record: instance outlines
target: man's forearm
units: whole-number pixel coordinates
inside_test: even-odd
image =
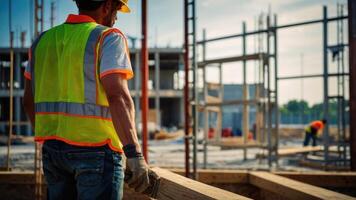
[[[141,151],[140,148],[137,137],[137,134],[135,126],[135,113],[133,101],[127,91],[125,94],[119,95],[112,97],[109,99],[110,109],[111,114],[113,123],[116,131],[123,145],[132,144],[136,146],[137,151]]]

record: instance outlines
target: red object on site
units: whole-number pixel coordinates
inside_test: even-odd
[[[209,139],[214,137],[215,133],[215,129],[213,128],[209,128],[208,135],[208,137]]]
[[[222,131],[222,137],[232,137],[232,128],[224,128]]]

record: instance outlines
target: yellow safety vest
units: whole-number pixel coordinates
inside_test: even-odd
[[[115,151],[122,152],[122,145],[114,128],[109,110],[107,97],[99,80],[99,63],[100,48],[104,37],[111,29],[93,22],[86,22],[73,24],[69,23],[65,23],[49,30],[41,35],[34,43],[31,48],[31,63],[32,71],[31,75],[35,106],[35,141],[41,141],[52,139],[60,140],[73,145],[84,146],[102,146],[107,144]]]

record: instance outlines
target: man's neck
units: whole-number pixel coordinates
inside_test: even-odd
[[[97,13],[97,12],[84,11],[80,11],[79,14],[80,15],[86,15],[90,17],[95,20],[96,23],[101,24],[103,23],[103,18],[98,14]]]

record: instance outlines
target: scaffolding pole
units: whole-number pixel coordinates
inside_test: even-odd
[[[184,75],[185,73],[184,80],[184,108],[185,118],[184,116],[185,123],[184,127],[185,131],[185,138],[184,136],[185,144],[185,176],[188,177],[190,176],[190,164],[189,160],[190,150],[189,143],[190,145],[189,138],[190,136],[189,131],[190,127],[189,100],[189,75],[188,77],[189,71],[189,39],[188,26],[189,28],[188,19],[188,0],[184,0],[184,53]]]
[[[208,110],[206,106],[205,105],[203,109],[204,115],[204,141],[203,146],[204,150],[203,161],[203,168],[206,169],[207,167],[207,157],[208,149],[207,145],[209,137],[208,138],[209,124],[209,114]],[[205,98],[208,94],[207,82],[206,77],[206,67],[204,67],[203,70],[203,94]],[[202,61],[204,62],[206,58],[206,47],[205,43],[206,42],[202,43]],[[203,29],[203,34],[202,36],[204,41],[206,38],[206,29]]]
[[[244,103],[243,106],[243,118],[242,122],[243,134],[243,142],[244,146],[246,146],[247,142],[247,138],[249,131],[249,116],[248,107],[249,105]],[[248,97],[248,88],[246,78],[247,80],[246,64],[246,60],[243,60],[243,101],[247,101]],[[243,22],[242,27],[243,34],[242,39],[242,55],[245,56],[246,56],[246,35],[245,37],[246,29],[246,24],[247,23]],[[243,159],[246,160],[247,160],[247,148],[245,147],[243,149]]]
[[[279,157],[278,153],[279,145],[279,108],[278,93],[279,95],[278,88],[278,78],[277,80],[278,74],[278,44],[277,25],[277,16],[275,13],[274,18],[274,26],[273,30],[274,36],[274,54],[273,52],[274,58],[274,77],[275,97],[275,139],[276,137],[275,146],[275,159],[277,167],[278,167],[279,163],[278,162]]]
[[[349,0],[348,3],[348,7],[349,19],[348,24],[349,34],[349,57],[350,85],[349,89],[350,93],[350,122],[355,122],[356,120],[356,57],[352,55],[356,55],[356,1]],[[352,171],[356,171],[356,123],[350,123],[350,147],[351,165],[351,169]]]
[[[11,0],[9,0],[9,21],[10,47],[10,98],[9,100],[10,104],[9,123],[9,131],[7,145],[7,154],[6,167],[7,171],[10,171],[11,169],[11,144],[12,137],[13,117],[13,70],[14,66],[13,65],[14,60],[13,41],[12,22],[12,10],[11,5],[12,7]]]
[[[147,142],[148,138],[147,117],[149,104],[148,103],[148,85],[147,87],[148,79],[148,59],[147,38],[147,0],[142,0],[142,23],[141,21],[142,29],[141,52],[142,74],[142,95],[141,100],[142,128],[142,147],[143,155],[146,160],[147,163],[148,161],[148,151]]]
[[[324,119],[326,119],[330,124],[328,113],[329,108],[328,85],[328,56],[327,52],[328,42],[328,23],[327,12],[327,8],[325,5],[323,8],[323,75],[324,73],[323,80],[323,90],[324,96],[323,111]],[[325,125],[323,136],[324,150],[324,160],[326,165],[328,164],[329,156],[329,127],[327,122]]]
[[[268,163],[269,167],[272,167],[273,157],[272,150],[273,152],[272,139],[272,111],[271,92],[271,73],[269,57],[270,51],[270,33],[271,35],[270,28],[271,28],[270,23],[270,17],[268,14],[267,19],[267,31],[268,29],[267,36],[267,55],[268,57],[266,61],[265,65],[267,72],[267,115],[268,113],[267,122],[267,127],[268,147]]]

